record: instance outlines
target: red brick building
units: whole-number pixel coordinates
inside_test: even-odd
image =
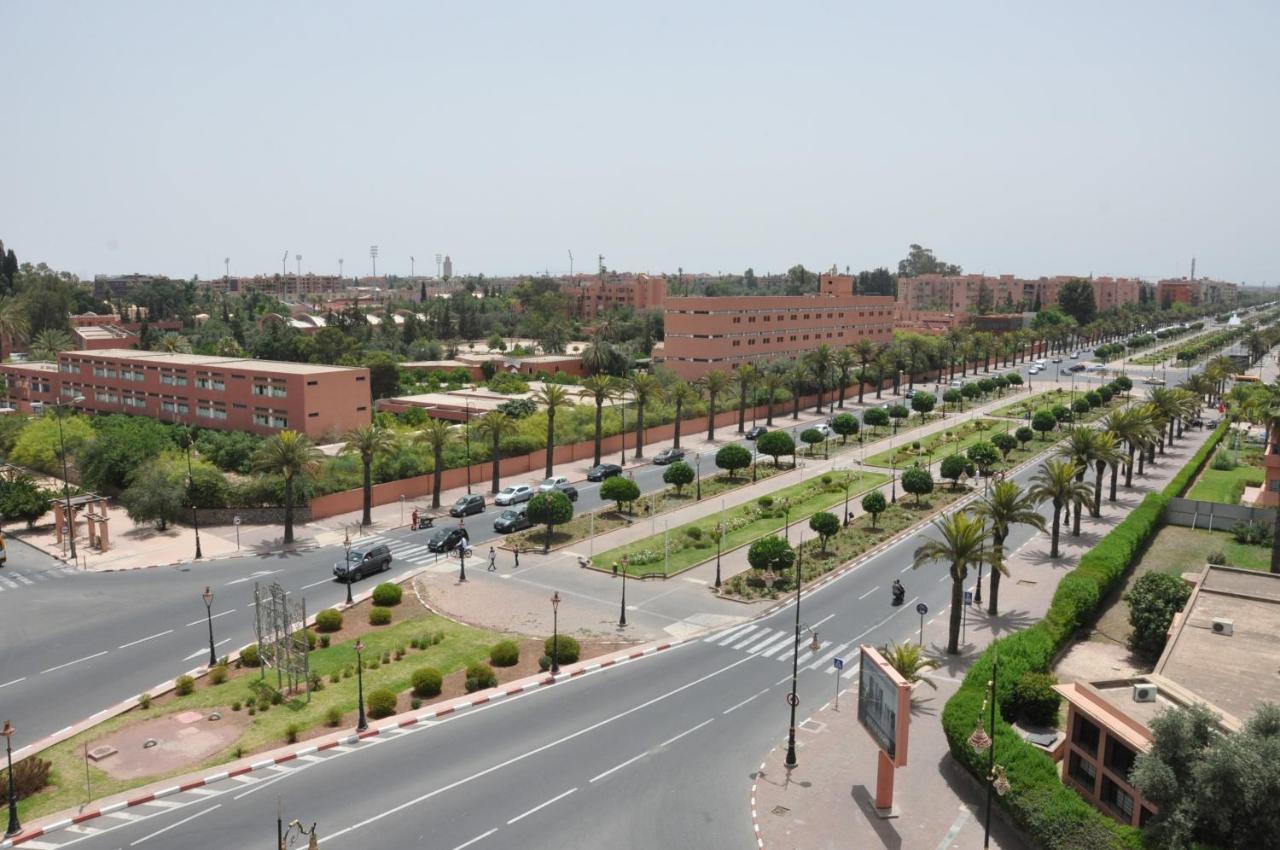
[[[666,295],[666,282],[662,277],[640,274],[618,277],[608,276],[604,283],[598,276],[582,276],[575,281],[564,285],[562,291],[574,298],[574,316],[587,321],[593,320],[602,313],[615,308],[629,308],[634,311],[662,309]]]
[[[185,354],[110,349],[61,352],[56,363],[0,363],[0,372],[6,380],[6,405],[30,413],[45,405],[70,402],[77,394],[84,398],[75,408],[92,413],[125,413],[213,429],[269,434],[285,429],[300,431],[317,440],[327,439],[372,421],[368,369]]]
[[[948,312],[958,314],[976,313],[984,304],[992,312],[1013,312],[1057,304],[1059,291],[1064,284],[1076,278],[1069,276],[1059,276],[1034,279],[1021,279],[1011,275],[989,276],[973,274],[952,276],[932,275],[898,278],[898,302],[906,312]],[[1101,277],[1085,279],[1093,286],[1097,308],[1100,311],[1139,301],[1141,283],[1137,279]]]

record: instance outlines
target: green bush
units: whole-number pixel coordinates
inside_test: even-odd
[[[390,716],[396,713],[397,695],[392,690],[385,688],[379,688],[370,692],[366,698],[367,713],[370,718],[378,719]]]
[[[1180,611],[1190,595],[1190,588],[1180,577],[1160,572],[1148,572],[1139,577],[1132,588],[1124,597],[1129,606],[1129,621],[1131,629],[1128,645],[1131,651],[1150,662],[1158,659],[1166,644],[1167,633],[1175,614]]]
[[[270,697],[270,703],[273,705],[279,705],[283,704],[284,696],[282,692],[277,690],[272,690]]]
[[[1057,680],[1052,674],[1029,671],[1022,674],[1015,683],[1010,707],[1013,714],[1030,723],[1042,726],[1052,726],[1056,724],[1061,697],[1053,688]]]
[[[432,667],[425,667],[414,670],[411,679],[414,696],[429,698],[436,697],[441,693],[443,676],[440,670]]]
[[[1225,434],[1229,423],[1224,419],[1201,447],[1182,469],[1173,477],[1163,491],[1165,495],[1175,497],[1183,496],[1197,477]]]
[[[400,604],[402,600],[402,588],[397,584],[389,582],[384,582],[375,587],[372,594],[372,601],[375,606],[388,607],[392,607]]]
[[[765,495],[758,498],[757,503],[760,508],[767,510],[771,509],[774,503],[774,500],[772,496]]]
[[[503,640],[491,647],[489,655],[491,665],[498,667],[508,667],[515,666],[519,660],[519,645],[513,640]]]
[[[343,621],[342,613],[331,608],[322,610],[317,613],[315,620],[315,627],[318,632],[325,633],[330,633],[335,632],[341,629]]]
[[[385,607],[376,606],[370,609],[368,620],[370,625],[379,626],[390,624],[392,617],[392,613],[390,609]]]
[[[298,723],[291,723],[286,726],[285,733],[287,743],[292,744],[297,742],[301,728]]]
[[[548,638],[544,644],[545,653],[549,657],[556,655],[557,662],[562,665],[576,663],[579,659],[581,649],[577,640],[571,636],[559,635],[558,637]],[[553,652],[558,646],[558,653]]]
[[[231,703],[231,709],[236,712],[240,711],[242,707],[242,701],[236,700]]]
[[[22,800],[38,792],[49,784],[49,777],[52,765],[49,761],[33,756],[20,760],[13,768],[13,792],[16,800]],[[7,790],[9,785],[9,777],[8,770],[0,770],[0,788]]]
[[[257,645],[256,644],[242,648],[239,655],[239,662],[242,667],[249,667],[254,668],[260,666],[261,662]]]
[[[469,665],[466,669],[465,689],[469,693],[497,686],[497,675],[490,665],[478,661]]]
[[[330,635],[326,634],[320,636],[320,644],[321,648],[329,648],[331,644],[331,640]]]
[[[343,713],[337,706],[331,706],[326,710],[325,721],[326,725],[330,727],[336,727],[341,724]]]
[[[225,682],[228,676],[228,671],[226,666],[219,664],[209,669],[207,677],[210,685],[219,685]]]
[[[703,535],[702,529],[696,525],[690,525],[683,532],[686,537],[695,542],[700,541]]]
[[[143,693],[138,698],[139,707],[144,710],[149,709],[153,700],[149,693]]]
[[[188,675],[181,675],[175,681],[175,686],[174,691],[177,696],[185,696],[191,694],[194,690],[194,678]]]

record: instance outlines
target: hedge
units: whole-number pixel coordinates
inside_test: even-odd
[[[1214,451],[1229,427],[1228,419],[1224,418],[1207,440],[1184,467],[1174,476],[1163,491],[1164,495],[1171,497],[1181,497],[1188,489],[1212,456]]]
[[[972,666],[959,690],[945,705],[941,718],[952,755],[980,779],[987,775],[988,755],[975,753],[966,742],[976,725],[992,669],[993,649],[998,647],[1000,666],[996,692],[1002,715],[1015,709],[1015,685],[1026,672],[1047,673],[1056,654],[1080,628],[1093,620],[1101,599],[1121,583],[1130,566],[1159,527],[1170,497],[1152,492],[1133,512],[1081,558],[1080,563],[1061,580],[1044,619],[1027,629],[995,641]],[[1062,783],[1052,759],[1020,737],[1002,717],[997,717],[996,762],[1006,767],[1012,790],[999,801],[1014,822],[1030,836],[1033,843],[1048,850],[1137,850],[1142,847],[1141,833],[1104,815]]]

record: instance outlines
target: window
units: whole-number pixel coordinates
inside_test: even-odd
[[[1097,755],[1100,737],[1100,728],[1082,715],[1077,714],[1074,732],[1072,740],[1082,749],[1091,754]]]
[[[219,420],[225,421],[228,417],[225,409],[213,407],[208,405],[199,405],[197,408],[197,415],[203,418]]]
[[[169,400],[162,400],[161,405],[162,411],[166,412],[177,413],[181,415],[185,415],[189,413],[189,404],[182,402],[177,402]]]
[[[1092,792],[1096,785],[1097,770],[1095,765],[1075,752],[1071,752],[1068,768],[1069,775],[1080,784]]]
[[[77,394],[76,388],[69,386],[63,386],[60,391],[60,393],[63,397],[72,398]]]
[[[225,390],[225,382],[221,379],[204,376],[196,378],[196,387],[201,389],[221,391]]]
[[[1118,775],[1127,778],[1135,760],[1135,752],[1112,737],[1108,737],[1105,761],[1106,767]]]
[[[95,366],[93,369],[93,374],[95,377],[106,378],[116,378],[118,374],[117,370],[104,366]]]
[[[1134,802],[1133,797],[1125,791],[1108,777],[1104,776],[1102,786],[1102,800],[1109,806],[1121,814],[1126,822],[1132,822]]]
[[[146,403],[145,398],[129,395],[124,397],[124,402],[125,406],[137,408],[145,407]]]
[[[119,403],[119,396],[113,393],[103,390],[97,390],[95,393],[95,400],[99,402],[108,403]]]
[[[160,380],[162,385],[171,386],[184,387],[188,385],[188,380],[186,376],[168,373],[162,373]]]
[[[70,362],[60,362],[58,367],[60,372],[64,373],[77,374],[81,371],[78,365]]]
[[[145,380],[145,375],[143,372],[127,368],[121,371],[121,377],[126,380],[135,381],[139,382]]]

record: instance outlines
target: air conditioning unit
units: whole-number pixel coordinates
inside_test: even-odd
[[[1158,694],[1158,685],[1147,683],[1133,685],[1133,698],[1135,702],[1155,702]]]
[[[1212,632],[1226,636],[1231,636],[1233,633],[1233,621],[1225,618],[1213,618],[1212,623]]]

